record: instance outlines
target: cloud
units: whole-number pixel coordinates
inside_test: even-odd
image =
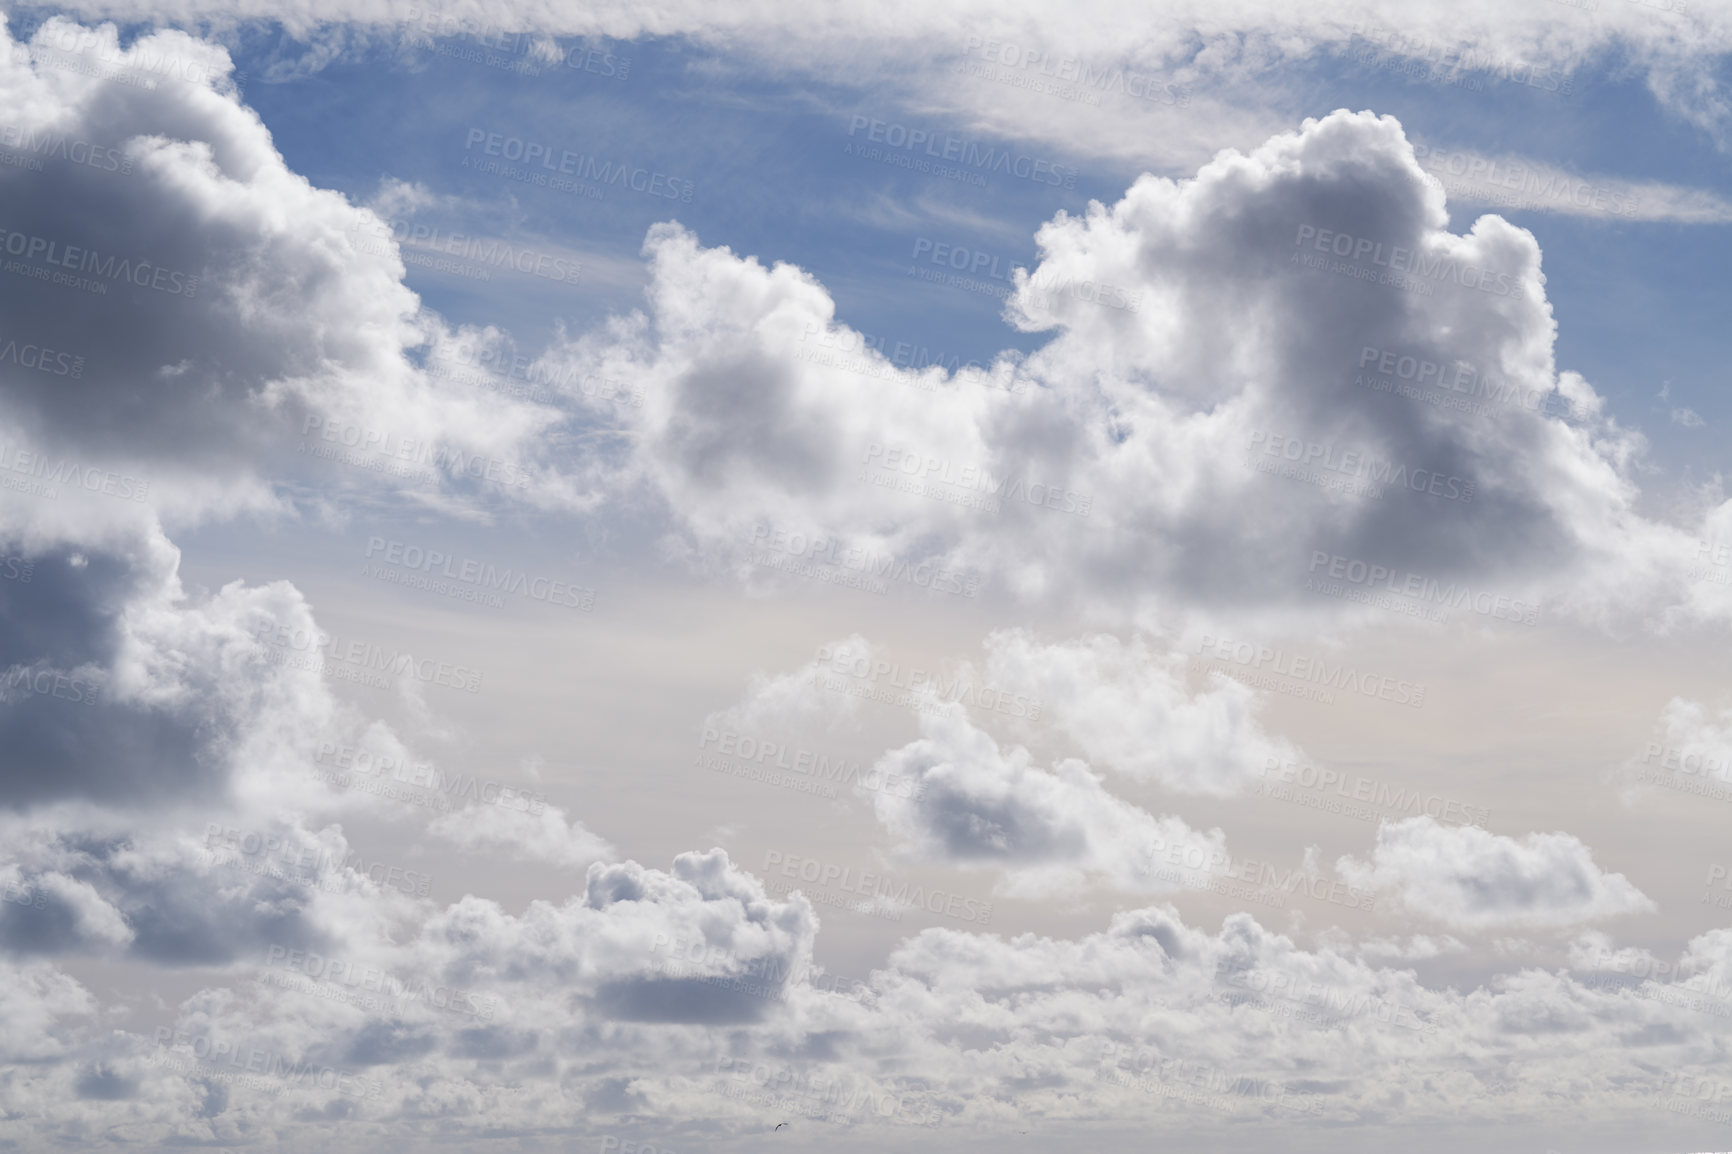
[[[1046,706],[1054,725],[1078,743],[1089,762],[1140,780],[1153,781],[1180,792],[1228,796],[1262,775],[1271,760],[1292,760],[1302,755],[1290,743],[1266,736],[1257,720],[1259,702],[1255,691],[1224,675],[1212,674],[1203,690],[1193,694],[1186,685],[1186,659],[1180,655],[1155,653],[1146,639],[1136,636],[1127,644],[1105,634],[1060,644],[1041,644],[1026,629],[995,632],[986,639],[988,676],[996,683],[1013,688],[1027,687]]]
[[[1417,65],[1423,75],[1513,94],[1526,85],[1552,95],[1620,55],[1663,108],[1724,141],[1732,112],[1713,62],[1732,45],[1727,29],[1700,11],[1649,6],[1597,10],[1592,20],[1525,8],[1489,8],[1468,14],[1440,0],[1404,6],[1398,23],[1384,24],[1349,0],[1331,0],[1301,9],[1262,2],[1231,7],[1191,2],[1174,8],[1159,22],[1118,18],[1115,12],[1080,23],[1065,6],[1039,2],[1010,11],[980,0],[935,9],[909,9],[888,23],[865,13],[839,13],[815,23],[796,5],[783,3],[725,12],[698,3],[674,3],[649,11],[618,8],[567,10],[526,2],[481,6],[445,4],[431,17],[371,0],[318,0],[312,3],[252,0],[236,5],[205,0],[179,8],[181,18],[227,25],[247,19],[279,22],[309,46],[298,59],[287,45],[267,75],[296,76],[367,51],[396,50],[410,67],[435,49],[429,37],[451,37],[470,46],[503,32],[559,37],[681,37],[728,54],[725,64],[791,80],[831,79],[844,63],[858,82],[907,91],[909,104],[973,130],[1037,139],[1055,147],[1117,160],[1187,165],[1206,159],[1225,141],[1247,144],[1269,124],[1269,106],[1292,106],[1291,74],[1313,68],[1379,71]],[[139,0],[81,0],[68,10],[143,23],[159,14]],[[538,40],[526,58],[550,62],[561,50]]]
[[[1388,889],[1410,913],[1460,929],[1484,930],[1515,926],[1564,927],[1621,915],[1654,911],[1657,907],[1620,873],[1605,873],[1595,865],[1589,848],[1567,833],[1530,833],[1517,840],[1472,826],[1449,827],[1423,816],[1379,826],[1377,843],[1369,862],[1343,856],[1336,869],[1349,884],[1369,889]]]
[[[590,863],[613,859],[614,848],[578,822],[570,820],[559,807],[530,802],[528,810],[484,803],[445,814],[428,824],[428,832],[449,841],[469,854],[486,854],[545,864],[564,869],[586,869]]]
[[[1602,176],[1585,177],[1530,158],[1509,156],[1489,157],[1467,149],[1443,150],[1417,146],[1415,151],[1431,182],[1444,191],[1450,201],[1502,211],[1535,211],[1605,220],[1634,220],[1697,224],[1721,224],[1732,222],[1732,203],[1710,191],[1648,181],[1634,181]]]
[[[1004,752],[990,735],[972,725],[962,705],[930,703],[920,713],[922,738],[880,758],[874,770],[909,777],[925,788],[908,797],[880,793],[873,799],[879,819],[897,839],[898,848],[909,855],[964,866],[999,868],[1006,871],[1003,889],[1018,896],[1073,892],[1092,882],[1135,893],[1173,892],[1200,883],[1189,880],[1228,863],[1222,831],[1196,832],[1177,816],[1156,817],[1109,794],[1084,762],[1066,758],[1048,771],[1031,766],[1028,751],[1019,747]]]
[[[830,663],[823,654],[872,662],[876,648],[859,634],[853,634],[820,648],[820,656],[787,673],[771,675],[755,671],[744,697],[730,708],[707,715],[705,729],[734,730],[749,733],[777,733],[814,725],[830,733],[838,726],[854,721],[859,714],[858,699],[852,695],[827,691],[819,683]]]
[[[611,419],[622,436],[604,460],[615,499],[655,501],[694,557],[761,587],[791,580],[776,571],[810,569],[829,580],[894,579],[912,568],[984,574],[984,586],[1032,605],[1081,606],[1119,618],[1185,609],[1323,617],[1363,616],[1358,590],[1320,582],[1317,558],[1386,575],[1411,610],[1490,623],[1495,606],[1515,604],[1590,620],[1655,619],[1670,607],[1722,614],[1687,586],[1678,557],[1691,535],[1637,515],[1643,438],[1616,423],[1585,379],[1554,364],[1554,324],[1534,236],[1492,215],[1453,235],[1443,204],[1394,119],[1339,111],[1242,154],[1228,149],[1187,180],[1140,177],[1117,204],[1054,217],[1036,233],[1042,258],[1019,278],[1006,316],[1053,339],[1026,359],[1006,354],[984,373],[906,370],[865,348],[809,274],[709,247],[675,224],[650,229],[648,308],[549,351],[545,366],[638,383],[650,402]],[[1427,402],[1445,377],[1481,398],[1474,412]]]
[[[236,787],[236,767],[247,766],[253,784],[297,770],[304,776],[320,736],[335,730],[338,712],[317,671],[272,663],[262,637],[267,628],[314,631],[312,616],[301,594],[285,583],[249,588],[236,581],[212,594],[189,597],[178,578],[179,553],[156,529],[128,527],[56,540],[41,530],[10,539],[8,550],[27,576],[0,582],[0,645],[6,655],[0,710],[0,773],[8,804],[16,808],[70,798],[149,807]]]
[[[507,914],[495,903],[470,896],[426,922],[416,948],[442,971],[463,984],[504,982],[557,988],[581,996],[601,1016],[633,1021],[721,1023],[762,1018],[776,1000],[748,987],[755,981],[774,991],[808,967],[817,921],[807,900],[797,895],[779,903],[766,896],[762,883],[734,867],[723,850],[678,855],[670,872],[647,869],[635,862],[590,865],[585,892],[560,906],[537,900],[518,918]],[[518,1020],[533,1025],[534,1015],[519,1005]]]
[[[259,117],[238,99],[226,50],[178,31],[154,31],[121,49],[113,26],[90,30],[55,15],[36,28],[27,48],[5,35],[0,84],[21,148],[42,158],[40,167],[8,166],[0,176],[0,202],[8,205],[6,244],[28,269],[0,284],[8,340],[63,352],[49,370],[6,366],[7,450],[32,454],[62,478],[114,477],[105,492],[144,499],[171,518],[283,506],[299,481],[321,489],[364,491],[404,485],[435,501],[463,494],[560,502],[570,497],[569,483],[550,476],[535,441],[563,418],[555,408],[498,396],[424,371],[419,356],[455,335],[403,284],[404,262],[376,214],[290,171]]]

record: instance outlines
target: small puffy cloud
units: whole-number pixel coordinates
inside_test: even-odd
[[[1722,782],[1732,782],[1732,706],[1713,713],[1704,703],[1684,698],[1672,698],[1663,708],[1656,727],[1660,741],[1649,743],[1643,759],[1650,765],[1674,767],[1685,774],[1706,776]]]
[[[1257,717],[1259,702],[1254,690],[1220,673],[1212,674],[1206,688],[1194,693],[1186,687],[1187,660],[1181,655],[1157,653],[1142,636],[1127,643],[1105,634],[1060,644],[1041,644],[1026,629],[995,632],[986,640],[989,679],[1009,689],[1027,688],[1041,702],[1055,725],[1075,741],[1092,764],[1185,793],[1229,795],[1260,776],[1271,761],[1291,760],[1301,755],[1292,744],[1264,734]]]
[[[955,865],[1003,869],[1005,891],[1024,896],[1074,891],[1091,882],[1134,893],[1169,893],[1186,888],[1181,862],[1200,868],[1227,862],[1223,832],[1198,833],[1177,816],[1156,817],[1111,795],[1084,762],[1066,758],[1047,771],[1031,765],[1028,751],[1018,746],[1004,752],[991,735],[973,725],[962,705],[929,703],[920,713],[921,738],[878,759],[875,771],[906,776],[924,787],[905,797],[879,792],[873,801],[879,818],[908,855]]]
[[[525,808],[502,804],[479,804],[442,815],[429,824],[427,832],[448,841],[470,854],[485,854],[550,865],[562,869],[586,869],[592,862],[612,860],[614,848],[578,821],[570,820],[559,807],[540,803],[525,803]]]
[[[814,659],[785,674],[754,673],[744,697],[731,707],[706,716],[705,730],[774,734],[811,726],[829,728],[854,719],[858,714],[858,700],[853,694],[832,692],[821,685],[827,669],[836,661],[871,661],[876,648],[859,634],[854,634],[822,647]]]
[[[1494,834],[1475,826],[1446,827],[1427,815],[1380,826],[1375,848],[1368,863],[1346,856],[1337,861],[1337,872],[1353,886],[1390,891],[1401,905],[1416,915],[1460,929],[1480,930],[1519,926],[1562,927],[1628,914],[1654,911],[1655,905],[1620,873],[1605,873],[1595,864],[1589,848],[1569,833],[1530,833],[1519,839]]]

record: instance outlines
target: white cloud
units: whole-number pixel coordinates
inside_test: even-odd
[[[1028,751],[1019,747],[1003,752],[991,735],[972,725],[963,706],[931,702],[920,712],[922,738],[880,758],[874,770],[907,776],[925,787],[908,798],[881,791],[874,799],[877,814],[906,854],[958,865],[1004,869],[1003,890],[1023,897],[1075,892],[1091,881],[1133,893],[1166,893],[1194,887],[1208,870],[1224,868],[1228,860],[1221,830],[1199,833],[1175,816],[1156,817],[1111,795],[1083,762],[1067,758],[1046,771],[1031,765]]]
[[[733,730],[751,734],[774,734],[816,725],[829,733],[838,726],[854,721],[858,715],[858,699],[851,694],[830,692],[819,684],[830,664],[820,656],[785,674],[754,673],[744,697],[729,708],[709,714],[704,722],[706,730]],[[820,652],[870,662],[877,649],[857,633],[822,647]]]
[[[1257,720],[1259,704],[1255,691],[1224,675],[1212,673],[1204,688],[1193,694],[1186,686],[1187,661],[1182,655],[1156,653],[1145,638],[1135,636],[1127,645],[1106,634],[1059,644],[1041,644],[1025,630],[995,632],[986,641],[989,678],[1008,688],[1029,688],[1050,713],[1054,725],[1075,740],[1090,763],[1142,780],[1153,781],[1180,792],[1229,795],[1261,776],[1271,759],[1292,760],[1301,755],[1290,743],[1266,736]]]
[[[570,820],[559,807],[523,800],[512,805],[484,803],[448,813],[432,821],[427,830],[472,854],[485,854],[547,864],[564,869],[586,869],[592,862],[612,860],[614,848],[579,822]]]
[[[582,505],[585,497],[547,465],[541,437],[564,418],[555,408],[508,398],[421,371],[416,351],[455,337],[403,283],[404,264],[376,214],[290,171],[260,118],[238,99],[226,50],[177,31],[156,31],[121,49],[112,26],[88,31],[57,15],[35,29],[27,49],[4,34],[0,94],[14,111],[8,127],[52,158],[61,141],[102,149],[112,166],[50,161],[39,171],[10,165],[0,175],[0,198],[11,206],[6,224],[27,263],[44,267],[49,243],[103,292],[45,284],[28,276],[7,276],[0,292],[10,335],[82,358],[75,390],[56,372],[11,373],[3,406],[12,451],[43,452],[48,462],[125,475],[164,516],[185,520],[217,511],[282,507],[301,485],[354,492],[407,487],[424,501],[499,498]],[[146,77],[174,75],[149,88],[124,82],[130,70]],[[412,193],[393,185],[385,203],[400,204]]]
[[[649,307],[549,352],[546,364],[641,384],[649,403],[615,418],[623,435],[607,460],[616,494],[657,499],[695,553],[764,585],[778,580],[765,555],[852,578],[894,575],[913,563],[986,575],[986,585],[1033,603],[1077,605],[1117,617],[1175,609],[1361,616],[1369,611],[1306,587],[1320,557],[1356,560],[1449,599],[1445,614],[1486,622],[1500,603],[1597,620],[1727,612],[1687,584],[1679,557],[1691,535],[1636,514],[1643,438],[1614,422],[1587,381],[1554,365],[1554,327],[1533,235],[1489,215],[1458,236],[1395,120],[1341,111],[1243,154],[1225,151],[1190,180],[1140,178],[1117,204],[1054,217],[1037,234],[1042,259],[1012,298],[1009,314],[1024,329],[1056,331],[1027,361],[1004,357],[989,378],[903,370],[868,350],[840,359],[825,350],[860,346],[820,284],[791,265],[767,269],[669,224],[651,228]],[[1494,395],[1474,414],[1380,392],[1378,384],[1422,364],[1466,372]],[[1344,265],[1339,238],[1372,274],[1392,261],[1409,270],[1410,292],[1303,265],[1302,260]],[[1298,480],[1261,465],[1287,466],[1292,445],[1315,474]],[[1571,419],[1546,414],[1547,397],[1568,406]]]
[[[1567,833],[1530,833],[1519,839],[1494,834],[1474,826],[1446,827],[1427,815],[1379,826],[1377,843],[1369,862],[1343,856],[1336,871],[1353,886],[1388,890],[1410,913],[1460,929],[1483,930],[1514,926],[1563,927],[1621,915],[1654,911],[1657,907],[1620,873],[1605,873],[1594,863],[1589,847]]]

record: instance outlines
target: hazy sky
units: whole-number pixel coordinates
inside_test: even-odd
[[[0,82],[0,1134],[6,1148],[671,1152],[760,1150],[1451,1151],[1687,1154],[1732,1139],[1732,504],[1723,488],[1732,172],[1732,14],[1692,0],[1380,4],[539,5],[101,0],[6,14]]]

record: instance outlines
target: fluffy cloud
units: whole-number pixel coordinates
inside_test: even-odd
[[[429,833],[451,842],[468,853],[482,853],[542,863],[565,869],[585,869],[593,862],[612,859],[613,847],[583,826],[582,822],[570,820],[558,806],[532,806],[534,811],[484,803],[445,814],[428,825]]]
[[[825,350],[860,347],[821,286],[793,266],[764,267],[667,224],[651,229],[649,308],[550,352],[545,364],[642,383],[650,403],[619,419],[626,437],[612,462],[617,489],[656,496],[698,552],[768,581],[772,567],[810,566],[843,578],[897,576],[908,562],[973,573],[1029,601],[1080,603],[1118,614],[1180,607],[1335,614],[1376,599],[1474,622],[1533,621],[1538,605],[1583,617],[1655,616],[1664,605],[1721,614],[1684,580],[1688,533],[1637,516],[1634,474],[1644,442],[1611,419],[1588,382],[1553,363],[1554,328],[1534,237],[1492,215],[1461,235],[1449,232],[1443,203],[1393,118],[1338,112],[1244,154],[1227,150],[1186,181],[1142,176],[1117,204],[1054,218],[1037,233],[1042,260],[1020,279],[1008,313],[1021,327],[1055,334],[1024,362],[1006,356],[985,374],[905,371],[870,350],[839,358]],[[1490,397],[1472,414],[1390,391],[1419,377],[1467,382]]]
[[[1343,857],[1336,870],[1353,886],[1388,889],[1412,913],[1456,928],[1481,930],[1512,926],[1561,927],[1627,914],[1653,911],[1656,906],[1621,874],[1603,872],[1594,862],[1589,848],[1567,833],[1531,833],[1519,839],[1494,834],[1475,826],[1447,827],[1427,815],[1380,826],[1377,843],[1369,862]]]
[[[62,477],[115,476],[106,493],[146,499],[171,517],[280,502],[276,487],[295,476],[317,491],[406,484],[430,500],[461,491],[562,500],[571,494],[536,459],[533,439],[561,419],[554,409],[499,397],[422,370],[421,355],[456,338],[402,282],[404,265],[375,214],[289,170],[259,117],[239,101],[225,50],[177,31],[157,31],[121,49],[112,26],[92,31],[55,16],[38,27],[27,47],[4,35],[0,96],[13,111],[7,130],[42,166],[7,166],[0,175],[9,253],[30,268],[0,285],[8,341],[58,350],[48,369],[6,366],[7,452],[41,455],[41,465]],[[127,82],[135,75],[161,77],[150,86]]]
[[[793,728],[816,726],[828,731],[858,718],[858,700],[854,695],[827,691],[819,684],[832,662],[825,659],[826,653],[836,659],[872,662],[876,648],[859,634],[854,634],[820,648],[820,656],[785,674],[754,673],[744,698],[727,709],[709,714],[705,722],[706,729],[735,730],[747,733],[781,733]]]
[[[1219,673],[1211,675],[1207,688],[1194,694],[1186,687],[1186,658],[1151,652],[1149,642],[1137,636],[1128,644],[1105,635],[1059,644],[1041,644],[1026,630],[996,632],[986,640],[988,673],[993,682],[1012,688],[1028,687],[1049,713],[1054,724],[1078,743],[1090,763],[1182,792],[1227,795],[1260,776],[1271,759],[1291,760],[1301,755],[1291,744],[1265,735],[1257,719],[1259,702],[1255,691]]]
[[[1225,866],[1228,860],[1220,829],[1201,834],[1173,815],[1158,818],[1109,794],[1084,762],[1069,758],[1044,771],[1031,765],[1028,751],[1018,746],[1005,753],[990,735],[972,725],[963,706],[930,702],[920,712],[922,738],[882,757],[874,770],[906,776],[925,787],[909,798],[882,792],[873,799],[879,817],[908,854],[966,866],[996,866],[1006,871],[1003,889],[1021,896],[1071,892],[1092,879],[1129,892],[1162,893],[1186,888],[1201,872]]]

